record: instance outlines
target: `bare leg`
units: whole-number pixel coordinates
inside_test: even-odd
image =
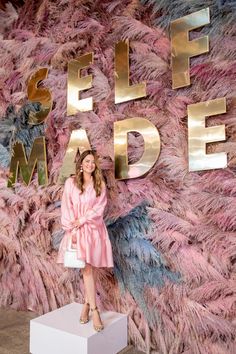
[[[96,299],[95,285],[93,273],[93,268],[91,265],[87,264],[83,270],[83,276],[85,289],[85,293],[88,301],[89,302],[91,307],[94,308],[92,307],[96,306]]]
[[[84,297],[85,303],[89,303],[89,300],[85,286],[84,284]],[[83,274],[83,269],[82,271],[82,276]]]
[[[85,323],[88,322],[89,318],[90,304],[88,294],[86,289],[85,280],[84,281],[84,304],[81,312],[80,321],[81,323]],[[87,264],[86,267],[83,269],[81,269],[81,272],[84,280],[84,273],[87,272]]]
[[[91,309],[95,309],[96,305],[96,289],[95,278],[95,274],[94,270],[92,266],[88,264],[86,264],[86,266],[83,270],[83,276],[85,288],[85,290],[88,300]],[[102,324],[99,314],[97,311],[93,311],[92,313],[93,317],[93,321],[95,326],[101,326]]]

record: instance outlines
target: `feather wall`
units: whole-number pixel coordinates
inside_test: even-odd
[[[235,23],[236,7],[234,1],[192,1],[181,0],[169,1],[143,0],[103,1],[25,0],[23,7],[15,8],[8,2],[5,11],[0,11],[0,131],[0,229],[0,306],[44,313],[75,300],[83,301],[83,285],[78,272],[65,269],[55,263],[59,241],[63,235],[60,224],[60,204],[62,189],[56,182],[71,130],[82,127],[86,130],[92,146],[98,151],[108,188],[109,201],[106,216],[106,220],[115,256],[114,274],[106,270],[98,270],[98,301],[100,307],[129,314],[129,341],[148,354],[214,354],[235,353],[236,282],[236,239],[235,138],[236,134],[235,83],[236,59],[235,42],[236,27]],[[143,177],[134,180],[118,181],[114,180],[113,125],[115,121],[136,116],[148,118],[158,129],[161,137],[161,153],[154,167]],[[209,145],[208,152],[226,151],[228,155],[228,168],[223,169],[188,173],[187,136],[187,105],[212,99],[226,96],[228,113],[208,119],[210,125],[226,124],[226,142]],[[176,90],[171,89],[170,45],[169,30],[170,21],[210,6],[211,23],[195,32],[193,36],[210,35],[210,52],[191,59],[191,86]],[[9,172],[10,150],[13,141],[22,140],[29,154],[33,139],[42,134],[46,136],[49,177],[49,186],[39,188],[36,173],[28,188],[19,180],[14,189],[5,188]],[[94,63],[90,70],[93,77],[93,87],[83,97],[94,96],[94,111],[66,116],[67,62],[90,51],[94,51]],[[132,84],[145,80],[147,84],[147,98],[114,105],[114,44],[127,37],[130,42],[130,72]],[[42,83],[52,91],[53,109],[44,126],[30,127],[27,122],[29,110],[37,110],[39,106],[29,103],[26,95],[28,78],[40,67],[48,67],[48,78]],[[129,135],[129,161],[136,161],[142,154],[143,142],[140,136]]]

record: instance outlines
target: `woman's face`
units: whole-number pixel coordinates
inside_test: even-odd
[[[82,164],[83,171],[87,173],[92,174],[94,171],[96,167],[95,162],[94,156],[91,154],[88,155],[83,159]]]

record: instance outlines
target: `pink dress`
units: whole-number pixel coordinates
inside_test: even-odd
[[[75,234],[77,241],[76,245],[78,258],[82,259],[95,267],[114,267],[111,245],[106,227],[103,218],[103,213],[107,202],[106,193],[106,187],[103,188],[100,196],[96,197],[96,193],[92,182],[88,185],[83,193],[77,188],[73,181],[73,177],[69,177],[65,183],[61,206],[61,221],[62,227],[65,231],[65,234],[60,244],[57,260],[57,263],[64,263],[64,254],[71,241],[72,235]],[[81,225],[76,231],[73,226],[73,222],[79,219]]]

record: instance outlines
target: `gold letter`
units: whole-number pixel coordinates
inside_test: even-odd
[[[31,77],[28,83],[28,90],[27,88],[28,95],[28,99],[32,102],[37,102],[41,103],[41,108],[40,112],[30,112],[29,117],[29,124],[33,125],[37,125],[42,123],[46,118],[50,112],[52,107],[52,100],[50,91],[46,88],[38,88],[38,84],[43,80],[47,78],[48,70],[47,68],[42,68],[38,70],[31,76]]]
[[[79,147],[80,153],[81,153],[86,150],[87,150],[91,149],[89,141],[85,130],[83,129],[79,129],[77,130],[73,130],[68,145],[60,172],[58,180],[58,183],[62,184],[64,183],[66,178],[70,176],[71,174],[75,174],[75,158],[77,154]]]
[[[28,162],[27,161],[24,147],[21,142],[17,142],[14,144],[12,154],[10,166],[10,176],[8,180],[8,187],[12,187],[12,185],[16,182],[18,174],[18,169],[19,167],[24,182],[27,186],[30,182],[37,162],[38,181],[39,185],[44,185],[48,183],[47,166],[45,137],[39,137],[35,138],[30,154]]]
[[[114,123],[114,139],[115,179],[127,179],[139,177],[143,175],[150,170],[156,161],[159,155],[160,151],[160,138],[159,133],[155,125],[146,119],[138,117],[126,119],[122,121],[118,121]],[[140,133],[143,137],[144,141],[144,152],[140,160],[134,164],[128,166],[127,149],[127,134],[130,132],[136,132]]]
[[[217,99],[190,105],[188,107],[188,131],[189,154],[189,171],[194,171],[207,170],[219,168],[223,168],[227,167],[227,156],[225,152],[210,154],[206,154],[206,143],[215,142],[225,140],[225,125],[214,126],[205,128],[205,117],[225,113],[226,111],[226,102],[225,98],[219,98]]]
[[[177,88],[184,87],[190,85],[189,62],[189,58],[209,51],[209,42],[208,35],[191,41],[189,41],[189,31],[210,23],[209,8],[206,8],[171,22],[171,40],[172,76],[172,88],[176,89]]]
[[[127,40],[118,42],[115,46],[115,104],[132,100],[137,98],[146,97],[146,84],[145,82],[131,86],[129,84],[129,41]]]
[[[87,98],[79,100],[79,91],[86,90],[92,87],[92,75],[88,75],[84,77],[80,77],[80,71],[93,63],[93,53],[89,53],[82,56],[80,56],[78,60],[71,60],[68,64],[68,73],[67,96],[67,115],[74,115],[79,111],[83,112],[93,110],[93,101],[92,97]]]

